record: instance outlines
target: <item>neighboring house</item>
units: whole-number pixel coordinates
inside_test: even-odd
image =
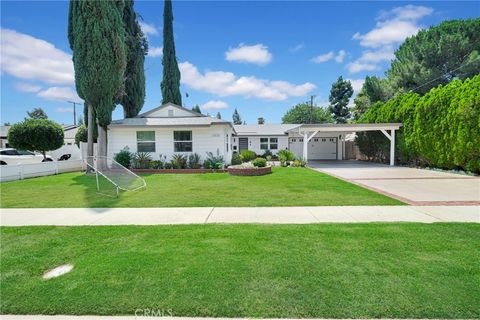
[[[158,159],[160,155],[165,156],[170,160],[173,154],[183,154],[198,153],[204,160],[207,152],[223,156],[228,164],[233,153],[245,150],[251,150],[260,155],[269,150],[274,154],[283,149],[288,149],[294,152],[298,158],[303,158],[307,160],[344,160],[346,152],[345,142],[352,139],[353,133],[363,131],[382,131],[391,142],[391,152],[394,152],[394,132],[400,128],[401,124],[274,124],[252,125],[233,125],[227,121],[203,115],[172,103],[168,103],[132,118],[114,121],[108,127],[108,156],[112,157],[126,146],[132,152],[148,152],[152,154],[153,159]]]
[[[64,132],[64,145],[60,148],[54,151],[48,152],[54,159],[58,159],[60,157],[65,154],[71,154],[71,159],[81,159],[80,150],[75,144],[75,136],[78,130],[78,125],[63,125]],[[8,136],[8,132],[11,126],[0,126],[0,147],[3,148],[12,147],[9,146],[7,136]]]

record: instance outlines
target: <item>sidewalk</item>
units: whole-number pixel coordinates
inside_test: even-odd
[[[182,208],[54,208],[18,209],[1,209],[0,216],[0,226],[9,226],[54,225],[60,226],[99,225],[160,225],[222,223],[252,223],[285,224],[332,223],[398,222],[414,222],[423,223],[446,222],[471,222],[480,223],[480,206],[322,206],[318,207],[228,207]]]

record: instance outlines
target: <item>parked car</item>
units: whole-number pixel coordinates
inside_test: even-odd
[[[4,149],[0,149],[0,165],[6,165],[25,164],[38,163],[48,161],[53,161],[53,159],[50,155],[46,155],[46,159],[44,159],[43,155],[29,151],[19,150],[11,148],[6,148]]]

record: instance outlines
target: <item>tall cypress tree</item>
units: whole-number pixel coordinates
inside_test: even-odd
[[[123,14],[123,18],[125,29],[125,41],[127,49],[127,62],[125,74],[125,93],[121,98],[120,102],[124,109],[124,116],[127,118],[137,116],[144,104],[145,98],[145,84],[144,61],[148,51],[148,45],[145,37],[138,22],[136,14],[134,10],[134,0],[125,0],[125,6]]]
[[[161,83],[162,99],[162,105],[169,102],[182,106],[182,100],[180,90],[180,77],[181,77],[176,58],[173,29],[173,25],[172,0],[165,0],[164,5],[164,15],[163,38],[163,55],[162,59],[163,71],[163,78]]]
[[[239,112],[238,114],[238,110],[235,108],[234,112],[232,116],[233,123],[236,125],[241,125],[242,123],[242,121]]]
[[[110,124],[115,102],[124,87],[124,78],[126,63],[125,32],[123,22],[124,1],[88,1],[70,0],[68,35],[73,52],[73,58],[77,93],[94,109],[98,126],[98,156],[106,156],[107,146],[106,128]]]
[[[350,116],[350,112],[348,106],[349,100],[353,93],[353,89],[350,81],[343,79],[341,75],[334,84],[333,82],[329,98],[330,106],[330,110],[337,123],[346,123]]]

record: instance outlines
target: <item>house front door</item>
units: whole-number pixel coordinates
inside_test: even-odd
[[[239,152],[242,152],[244,150],[248,150],[248,138],[239,138]]]

